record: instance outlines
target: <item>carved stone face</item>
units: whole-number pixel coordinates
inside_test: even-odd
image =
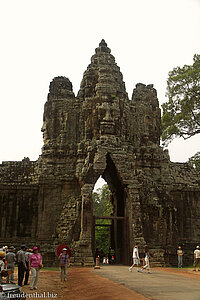
[[[72,84],[68,78],[60,76],[61,77],[55,77],[51,83],[50,82],[49,93],[49,99],[59,99],[66,98],[70,96],[70,97],[74,97],[73,91]]]
[[[41,131],[43,132],[43,139],[44,143],[46,143],[49,137],[48,138],[47,125],[45,120],[44,118],[42,129],[41,127]]]
[[[115,123],[111,114],[111,104],[104,102],[101,106],[101,108],[104,112],[104,116],[102,120],[100,122],[100,134],[115,134]]]

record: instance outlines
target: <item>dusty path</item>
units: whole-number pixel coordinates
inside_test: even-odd
[[[119,284],[111,281],[98,275],[93,273],[90,268],[70,268],[68,273],[68,277],[67,282],[61,283],[59,279],[59,271],[41,271],[39,279],[38,287],[37,291],[31,291],[28,285],[22,288],[28,295],[28,299],[42,298],[42,295],[49,299],[53,298],[56,299],[68,299],[72,300],[87,299],[102,300],[106,299],[127,300],[147,300],[147,298],[130,289]]]
[[[155,270],[166,272],[182,276],[190,278],[199,279],[200,281],[200,272],[196,271],[195,273],[192,269],[185,269],[169,268],[155,268]]]
[[[131,299],[142,300],[152,299],[163,300],[200,300],[200,272],[192,272],[192,270],[165,268],[152,269],[153,274],[137,273],[135,269],[132,273],[128,271],[128,268],[124,266],[104,266],[99,270],[95,270],[92,268],[71,268],[69,269],[67,282],[61,283],[59,279],[59,271],[54,271],[42,270],[40,273],[39,282],[37,291],[31,291],[28,285],[22,288],[28,295],[27,299],[34,299],[38,298],[43,299],[68,299],[72,300],[87,299],[102,300],[106,299],[127,300]],[[17,274],[15,274],[15,278],[17,278]]]
[[[147,274],[147,272],[139,273],[135,270],[132,272],[128,272],[128,267],[124,266],[103,266],[100,270],[92,271],[109,279],[115,281],[114,282],[123,284],[127,287],[143,295],[148,298],[158,300],[200,300],[200,272],[193,272],[190,270],[157,268],[152,270],[152,274]]]
[[[113,282],[108,279],[100,277],[99,275],[95,274],[89,269],[72,269],[69,275],[69,283],[68,285],[69,291],[68,295],[70,299],[89,299],[102,300],[106,299],[127,300],[142,300],[149,299],[128,288],[123,286],[118,283]]]

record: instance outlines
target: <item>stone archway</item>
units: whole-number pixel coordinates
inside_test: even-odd
[[[125,191],[125,187],[122,182],[120,176],[112,159],[110,153],[107,153],[106,158],[106,168],[102,175],[102,176],[107,182],[112,194],[113,213],[112,218],[111,237],[111,242],[116,254],[116,261],[124,264],[128,264],[129,250],[129,246],[128,239],[129,235],[128,220],[127,210],[126,206],[127,200],[127,196]]]
[[[90,168],[90,176],[85,178],[88,178],[88,182],[85,182],[81,189],[82,197],[81,224],[80,245],[87,250],[88,260],[94,253],[94,233],[95,219],[93,215],[93,204],[92,195],[93,189],[97,179],[101,174],[107,183],[112,194],[113,213],[108,219],[112,220],[111,231],[111,244],[112,248],[114,248],[116,256],[116,260],[118,263],[129,264],[129,239],[128,210],[126,206],[128,202],[127,195],[125,190],[126,186],[124,185],[121,177],[111,157],[111,153],[106,153],[102,162],[102,155],[101,158],[101,163],[105,166],[104,170],[98,170],[95,168],[99,163],[98,159],[95,161],[93,171]],[[102,216],[98,216],[99,220],[104,218]]]
[[[126,205],[127,202],[125,189],[121,181],[118,173],[109,153],[106,156],[106,168],[103,173],[102,176],[107,183],[110,191],[111,191],[111,197],[110,201],[112,206],[112,213],[108,216],[104,216],[100,215],[94,216],[94,226],[96,226],[96,220],[106,220],[104,219],[110,220],[109,233],[110,245],[111,249],[113,249],[115,253],[116,258],[116,262],[119,263],[128,264],[129,250],[129,244],[128,239],[129,235],[128,220]]]

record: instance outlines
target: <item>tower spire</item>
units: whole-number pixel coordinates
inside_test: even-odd
[[[91,57],[91,62],[88,67],[84,74],[83,79],[81,83],[81,87],[78,96],[82,98],[95,97],[110,97],[114,98],[119,97],[122,99],[129,99],[125,88],[125,84],[123,80],[123,77],[120,71],[120,69],[117,65],[114,57],[111,53],[111,49],[107,47],[107,44],[103,38],[99,44],[99,47],[95,49],[95,54]]]

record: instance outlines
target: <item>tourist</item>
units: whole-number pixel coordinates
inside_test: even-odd
[[[131,267],[129,268],[130,269],[128,270],[132,272],[132,268],[135,266],[137,266],[137,272],[139,272],[139,266],[140,262],[139,253],[139,245],[140,247],[139,243],[136,243],[136,245],[133,250],[133,263]]]
[[[5,252],[4,251],[0,251],[0,285],[2,282],[2,276],[1,272],[5,269],[5,265],[3,260],[5,257]]]
[[[3,249],[3,251],[5,252],[5,256],[7,254],[8,250],[8,246],[4,246]]]
[[[6,257],[6,253],[8,252],[8,246],[3,246],[3,250],[5,254]],[[3,262],[4,260],[5,268],[6,270],[6,265],[7,263],[5,258],[4,256]]]
[[[200,260],[200,248],[199,250],[200,247],[198,246],[196,246],[196,250],[194,250],[194,267],[193,271],[196,271],[197,266],[198,267],[198,271],[200,271],[200,266],[199,268]]]
[[[22,245],[21,248],[22,249],[18,251],[16,255],[16,259],[18,264],[18,285],[21,286],[22,286],[22,283],[24,278],[24,274],[27,267],[26,268],[25,257],[25,251],[27,247],[24,245]]]
[[[70,264],[70,258],[66,248],[64,248],[63,247],[62,252],[59,257],[60,261],[60,280],[63,281],[63,278],[65,282],[66,281],[67,273],[67,266],[71,265]],[[63,277],[64,274],[64,278]]]
[[[150,260],[149,262],[150,258],[150,255],[148,247],[146,245],[145,250],[145,254],[143,255],[145,255],[144,259],[145,263],[143,267],[141,268],[142,272],[144,268],[145,269],[148,271],[148,274],[152,274],[150,270]]]
[[[179,246],[177,251],[178,261],[178,268],[182,268],[183,253],[183,249],[182,251],[181,246]]]
[[[96,265],[96,261],[97,257],[100,263],[100,252],[98,248],[97,249],[96,247],[95,253],[94,257],[95,255],[94,260],[94,261]]]
[[[14,270],[16,258],[15,252],[14,254],[15,249],[12,245],[9,249],[8,247],[8,252],[5,257],[5,259],[7,262],[7,270],[11,270],[10,271],[10,272],[8,271],[8,275],[6,279],[7,284],[8,283],[11,282],[9,283],[14,283]],[[9,273],[11,272],[11,274]]]
[[[30,288],[31,290],[36,289],[37,289],[37,285],[39,276],[40,269],[41,269],[43,265],[42,264],[42,257],[40,253],[38,253],[38,247],[34,246],[36,247],[33,247],[33,254],[30,255],[29,260],[29,270],[31,270],[31,275]]]
[[[29,267],[29,260],[31,253],[32,255],[31,249],[27,248],[25,254],[25,259],[27,270],[26,268],[25,278],[24,285],[28,285],[29,273],[30,272]]]

